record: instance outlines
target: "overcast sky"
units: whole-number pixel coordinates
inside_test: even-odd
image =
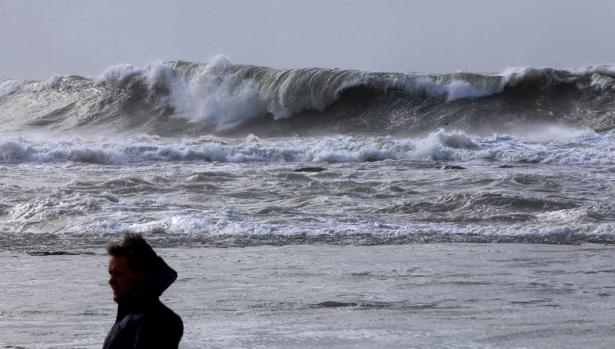
[[[0,78],[47,78],[54,73],[90,75],[99,73],[111,64],[128,63],[141,66],[159,59],[168,60],[179,59],[204,62],[216,54],[225,54],[234,62],[280,67],[338,67],[378,71],[449,72],[453,71],[498,72],[509,66],[545,66],[574,68],[589,64],[615,62],[615,0],[345,0],[178,0],[171,1],[137,0],[78,0],[70,1],[0,0]]]

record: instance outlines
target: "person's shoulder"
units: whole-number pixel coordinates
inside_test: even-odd
[[[163,304],[158,302],[157,304],[153,305],[145,312],[138,331],[137,340],[139,344],[136,348],[171,348],[176,349],[183,335],[183,323],[180,317]]]
[[[160,302],[158,307],[157,308],[155,316],[160,321],[167,323],[173,323],[178,324],[183,327],[183,322],[180,316],[164,304]]]

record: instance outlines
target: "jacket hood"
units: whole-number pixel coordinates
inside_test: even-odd
[[[156,256],[156,261],[153,268],[148,272],[139,289],[139,293],[145,295],[159,297],[177,278],[177,272],[167,265],[161,257]]]

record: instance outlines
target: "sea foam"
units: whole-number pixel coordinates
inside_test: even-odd
[[[439,129],[424,136],[408,137],[376,136],[331,136],[312,138],[277,138],[271,139],[249,136],[233,140],[215,137],[171,139],[144,136],[129,140],[121,138],[104,138],[93,141],[76,138],[59,140],[31,139],[0,139],[0,163],[10,164],[27,163],[73,162],[122,165],[143,162],[195,161],[239,163],[260,162],[323,162],[334,163],[357,162],[370,162],[388,160],[457,161],[467,162],[487,160],[492,161],[573,165],[602,165],[615,164],[611,142],[615,142],[615,133],[611,132],[599,134],[590,130],[553,127],[544,129],[541,135],[507,135],[479,136],[456,130]]]

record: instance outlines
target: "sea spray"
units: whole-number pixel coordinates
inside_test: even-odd
[[[441,75],[367,72],[353,70],[310,68],[280,70],[273,68],[234,64],[225,56],[215,56],[208,64],[158,61],[144,67],[122,64],[110,67],[98,76],[87,78],[72,76],[55,76],[44,82],[5,80],[0,83],[0,115],[4,131],[24,131],[33,126],[50,129],[94,129],[114,131],[136,130],[140,132],[169,135],[218,133],[281,135],[296,133],[359,132],[406,133],[427,132],[450,126],[468,131],[508,131],[513,127],[538,123],[605,130],[613,127],[615,98],[613,66],[599,65],[573,70],[528,67],[508,68],[497,74],[451,73]]]

